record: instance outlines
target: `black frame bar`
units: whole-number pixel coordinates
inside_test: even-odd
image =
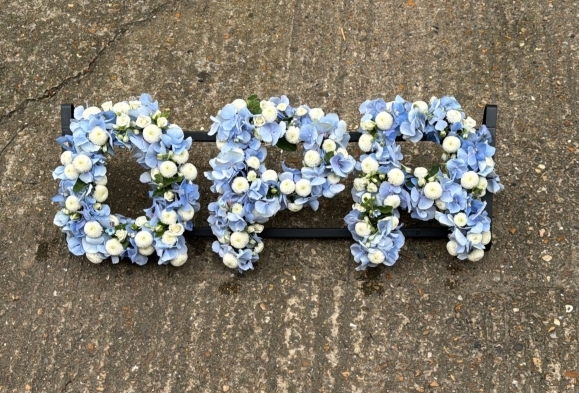
[[[351,234],[347,228],[265,228],[260,236],[264,238],[351,238]],[[443,238],[447,238],[449,233],[448,227],[403,227],[401,230],[406,238],[425,238],[430,239]],[[486,105],[484,109],[482,124],[486,125],[492,136],[491,146],[496,147],[496,129],[498,114],[498,107],[495,105]],[[61,123],[62,135],[71,134],[70,127],[70,122],[73,117],[74,107],[72,104],[61,104]],[[192,137],[195,142],[215,142],[216,138],[214,135],[209,135],[205,132],[193,131],[184,131],[185,137]],[[214,237],[210,227],[196,227],[191,231],[186,233],[187,237]],[[486,209],[488,216],[492,218],[493,193],[485,193],[487,194],[481,199],[487,203]],[[362,134],[359,133],[351,133],[350,142],[357,142]],[[487,250],[491,248],[492,241],[486,247]],[[403,141],[400,137],[396,140]]]

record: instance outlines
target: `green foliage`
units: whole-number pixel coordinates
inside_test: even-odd
[[[276,146],[284,151],[292,152],[297,150],[297,145],[291,143],[284,137],[283,137],[279,139],[276,145]]]

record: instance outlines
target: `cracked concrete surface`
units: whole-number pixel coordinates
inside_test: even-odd
[[[579,328],[578,209],[574,201],[578,191],[577,88],[579,16],[577,1],[473,2],[380,1],[301,2],[147,1],[5,1],[0,21],[0,259],[0,392],[457,392],[576,392],[579,375]],[[81,104],[123,99],[148,91],[172,112],[171,120],[189,130],[209,129],[209,117],[231,99],[256,93],[264,97],[286,93],[294,103],[306,103],[339,113],[355,130],[358,105],[367,98],[403,96],[410,100],[454,94],[472,117],[481,120],[484,103],[499,104],[498,169],[507,190],[495,198],[493,250],[480,263],[464,263],[447,256],[443,241],[408,241],[396,266],[355,273],[348,240],[268,240],[258,269],[243,275],[232,274],[210,250],[211,239],[199,239],[189,244],[189,262],[180,269],[150,265],[141,268],[128,263],[95,265],[69,254],[63,237],[51,222],[57,208],[49,202],[58,187],[50,174],[58,162],[59,104],[66,102]],[[140,170],[127,154],[117,154],[111,163],[111,204],[117,213],[135,215],[148,204],[144,187],[137,182]],[[324,200],[318,213],[280,214],[269,225],[337,226],[351,203],[347,191],[330,202]],[[203,172],[216,148],[195,142],[190,159]],[[205,179],[199,179],[203,209],[214,198]],[[299,157],[271,151],[271,165]],[[431,148],[404,146],[413,160]],[[194,223],[205,226],[206,212],[202,211]]]

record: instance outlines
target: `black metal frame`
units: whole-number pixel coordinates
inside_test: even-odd
[[[347,228],[265,228],[260,236],[266,238],[351,238],[351,234]],[[447,238],[449,233],[448,227],[403,227],[401,230],[406,238]],[[482,123],[486,125],[492,136],[491,146],[495,146],[496,138],[496,129],[498,113],[498,109],[496,105],[486,105],[484,111]],[[70,122],[73,117],[74,107],[72,104],[61,104],[61,119],[62,135],[70,134]],[[208,135],[206,132],[198,132],[184,131],[186,137],[192,137],[195,142],[215,142],[215,136]],[[188,236],[197,237],[212,237],[213,235],[210,227],[195,227],[192,232],[187,232]],[[487,202],[486,209],[489,217],[492,217],[493,194],[487,193],[482,199]],[[356,133],[351,133],[350,142],[357,142],[362,134]],[[486,247],[490,250],[491,243]]]

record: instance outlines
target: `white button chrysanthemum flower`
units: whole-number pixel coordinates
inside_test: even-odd
[[[468,190],[472,189],[478,185],[479,181],[479,177],[477,173],[473,171],[469,171],[465,173],[464,173],[461,178],[461,186],[466,189]]]
[[[337,184],[340,182],[341,178],[337,175],[334,173],[330,173],[327,178],[330,185],[331,184]]]
[[[105,145],[109,139],[109,137],[105,130],[98,126],[96,126],[88,135],[88,139],[94,144],[100,146]]]
[[[86,253],[86,256],[88,260],[92,263],[97,264],[101,263],[103,260],[104,259],[100,257],[99,254],[93,253]]]
[[[177,174],[178,169],[175,163],[171,161],[163,161],[159,166],[160,173],[161,173],[163,177],[167,178],[171,178]]]
[[[93,115],[100,113],[101,113],[101,109],[95,106],[91,106],[93,107],[89,107],[83,111],[82,116],[83,119],[89,119],[90,116]]]
[[[442,143],[443,150],[447,153],[455,153],[461,146],[461,142],[459,138],[455,136],[451,135],[445,138]]]
[[[264,116],[260,115],[258,115],[253,118],[254,125],[257,126],[255,127],[260,127],[266,124],[266,120]],[[257,128],[254,131],[254,135],[257,131],[258,133],[258,129]]]
[[[255,156],[251,156],[246,159],[246,163],[249,168],[257,169],[260,167],[261,163],[259,159]]]
[[[470,253],[469,253],[467,257],[469,261],[476,262],[483,258],[484,254],[484,250],[480,249],[475,249]]]
[[[284,194],[288,195],[293,193],[295,190],[296,186],[293,180],[289,179],[284,179],[280,184],[280,191]]]
[[[177,236],[183,235],[185,229],[183,225],[179,223],[175,223],[177,224],[173,224],[169,225],[169,228],[168,228],[172,235]]]
[[[103,186],[107,185],[108,181],[108,179],[106,175],[104,175],[99,179],[101,180],[95,181],[96,186],[97,185],[103,185]]]
[[[413,173],[415,177],[419,178],[417,179],[424,178],[428,175],[428,171],[426,168],[422,167],[419,167],[415,168]]]
[[[264,243],[259,241],[253,250],[256,253],[260,253],[262,252],[264,248]]]
[[[134,239],[135,243],[136,244],[138,248],[147,248],[152,245],[153,241],[153,237],[151,233],[147,231],[140,231],[135,235]]]
[[[494,168],[495,164],[495,163],[492,157],[485,157],[485,162],[488,167],[493,168]]]
[[[363,130],[368,131],[372,131],[376,127],[376,123],[374,121],[370,120],[363,120],[362,122],[361,120],[360,126]]]
[[[275,103],[271,102],[273,101],[265,100],[261,100],[260,103],[260,108],[263,110],[269,107],[275,107]]]
[[[366,190],[371,193],[374,193],[378,191],[378,187],[373,183],[369,183],[366,189]]]
[[[352,205],[352,209],[355,210],[362,212],[364,212],[367,210],[358,203],[356,203]]]
[[[449,123],[454,123],[459,122],[462,120],[462,116],[460,112],[456,110],[449,110],[446,114],[446,119],[447,119]]]
[[[140,101],[138,100],[130,100],[129,103],[130,108],[133,109],[139,108],[141,105]]]
[[[163,128],[167,127],[168,123],[168,121],[166,117],[158,117],[156,121],[157,126],[161,128]]]
[[[247,107],[247,104],[245,100],[241,99],[235,99],[232,103],[238,112],[243,108]]]
[[[387,130],[391,128],[393,124],[393,118],[391,114],[383,111],[379,113],[376,116],[375,122],[377,127],[381,130]]]
[[[117,256],[121,254],[124,250],[124,249],[121,243],[115,238],[110,238],[105,244],[105,248],[108,253],[112,256]]]
[[[118,218],[114,215],[109,215],[109,220],[111,224],[112,227],[115,227],[120,224],[120,222]]]
[[[84,231],[88,238],[98,238],[102,235],[103,231],[103,229],[99,222],[95,221],[89,221],[85,223],[84,227]]]
[[[268,106],[262,110],[262,115],[268,123],[269,122],[274,122],[277,118],[278,112],[275,106]]]
[[[312,120],[320,120],[323,116],[324,118],[324,113],[322,109],[320,108],[314,108],[309,111],[309,114]]]
[[[468,218],[467,217],[465,213],[461,212],[459,212],[453,217],[453,221],[457,227],[464,227],[467,223]]]
[[[190,221],[194,216],[195,212],[193,209],[189,210],[185,210],[182,208],[181,208],[177,210],[177,212],[180,218],[185,221]]]
[[[322,149],[326,152],[331,152],[335,151],[337,146],[335,142],[334,141],[330,139],[326,139],[322,144]]]
[[[174,193],[171,191],[166,191],[163,196],[166,201],[172,202],[174,199]]]
[[[473,243],[474,244],[482,243],[482,234],[478,233],[469,233],[471,234],[467,234],[467,239]]]
[[[83,154],[78,154],[73,160],[72,164],[75,170],[79,173],[84,173],[89,172],[92,168],[92,163],[91,158]]]
[[[60,159],[63,166],[64,164],[64,166],[72,164],[72,152],[70,151],[66,151],[61,154]]]
[[[249,242],[249,235],[245,232],[236,232],[238,231],[231,233],[230,240],[230,245],[238,249],[242,249],[246,247]]]
[[[360,148],[363,152],[368,152],[372,150],[373,143],[374,139],[371,135],[367,134],[364,134],[360,136],[358,143],[358,144]]]
[[[490,243],[492,236],[491,238],[491,233],[490,231],[486,231],[482,233],[482,239],[481,241],[483,245],[486,245]]]
[[[419,187],[423,187],[425,186],[427,182],[426,183],[426,179],[422,178],[419,178],[418,181],[418,185]]]
[[[101,203],[106,201],[109,195],[107,187],[102,185],[96,185],[94,189],[93,195],[96,201]]]
[[[439,199],[437,199],[436,201],[435,199],[435,204],[438,210],[444,211],[446,208],[446,203],[443,201]]]
[[[370,201],[372,199],[372,195],[369,193],[364,193],[361,197],[361,202],[364,203]]]
[[[125,114],[131,109],[129,104],[126,102],[119,102],[115,104],[114,104],[112,109],[113,109],[114,112],[118,114]]]
[[[306,166],[311,167],[317,167],[321,162],[321,157],[317,150],[310,150],[308,151],[307,151],[304,157],[304,162]]]
[[[147,223],[148,221],[147,217],[145,216],[139,216],[135,221],[135,225],[139,227],[141,227]]]
[[[278,111],[284,112],[287,108],[287,104],[282,102],[280,102],[276,107]]]
[[[395,186],[399,186],[403,184],[405,180],[405,174],[401,170],[397,168],[392,168],[387,174],[388,181],[391,185]]]
[[[152,246],[147,246],[149,247],[139,248],[138,247],[138,252],[142,255],[147,256],[151,255],[155,252],[155,248]]]
[[[429,199],[434,200],[439,199],[442,194],[442,188],[439,182],[428,182],[424,187],[424,192],[425,196]]]
[[[187,260],[188,258],[187,253],[183,253],[172,259],[169,261],[173,266],[178,267],[182,266]]]
[[[241,194],[247,192],[249,188],[249,184],[247,180],[243,177],[238,177],[233,180],[231,187],[234,192],[238,194]]]
[[[223,262],[226,267],[233,269],[238,267],[238,260],[235,255],[231,254],[232,253],[228,253],[223,256]]]
[[[424,113],[428,112],[428,105],[426,102],[422,101],[415,101],[414,103],[413,101],[412,107],[416,107],[419,110]]]
[[[255,233],[260,233],[264,230],[264,226],[261,224],[255,224],[253,225]]]
[[[311,184],[309,180],[305,179],[300,179],[296,184],[296,188],[295,192],[301,197],[305,197],[309,195],[311,191]]]
[[[484,190],[486,189],[488,185],[488,181],[485,177],[479,176],[479,181],[476,188],[481,189],[479,190]]]
[[[177,221],[177,213],[174,211],[162,210],[159,218],[160,220],[163,224],[168,225],[175,224]]]
[[[374,264],[382,264],[380,263],[384,262],[385,258],[384,254],[379,250],[375,250],[377,251],[371,252],[368,255],[368,257],[369,261]]]
[[[285,133],[285,137],[287,141],[293,144],[295,144],[299,143],[300,139],[300,130],[299,128],[294,126],[290,126]]]
[[[379,163],[374,158],[370,157],[366,157],[361,163],[361,167],[362,171],[366,174],[370,174],[373,173],[377,171],[379,167]]]
[[[139,115],[136,120],[136,126],[140,128],[144,128],[149,125],[152,124],[152,121],[150,117],[145,115]]]
[[[161,237],[161,241],[162,243],[170,246],[174,245],[177,241],[177,237],[173,235],[170,231],[165,231]]]
[[[298,107],[295,113],[296,115],[302,117],[300,116],[305,116],[308,112],[307,108],[301,106],[299,107]]]
[[[65,207],[71,212],[75,212],[79,210],[81,206],[80,201],[75,195],[71,195],[66,198],[65,203]]]
[[[400,197],[397,195],[389,195],[389,196],[385,198],[383,204],[386,206],[390,206],[394,209],[398,208],[400,205]]]
[[[244,209],[242,204],[238,203],[234,203],[231,207],[231,212],[238,215],[241,215]]]
[[[354,187],[356,190],[357,191],[361,191],[365,190],[368,183],[368,180],[364,178],[356,178],[354,181]]]
[[[274,182],[278,180],[278,176],[277,171],[269,169],[271,170],[267,170],[261,175],[261,179],[264,181],[274,181]]]
[[[250,182],[252,182],[256,180],[257,178],[257,173],[255,171],[251,170],[247,173],[247,180]]]
[[[466,118],[463,123],[465,129],[466,128],[468,130],[473,129],[476,125],[476,121],[470,116]]]
[[[186,163],[181,166],[180,171],[180,172],[185,178],[186,179],[190,181],[194,181],[196,178],[198,174],[197,168],[192,164],[190,163]]]
[[[130,124],[131,120],[129,116],[125,114],[122,114],[116,118],[116,125],[120,127],[126,127],[130,126]]]
[[[446,246],[448,253],[452,256],[457,256],[458,254],[457,247],[458,249],[458,244],[456,241],[452,240],[448,241],[450,242],[447,242]]]
[[[161,139],[162,131],[156,124],[150,124],[143,129],[143,138],[149,143],[155,143],[159,141]]]
[[[182,164],[186,163],[189,157],[189,154],[187,150],[183,150],[183,151],[177,154],[173,154],[171,158],[171,160],[178,164]]]
[[[393,230],[398,226],[399,222],[399,218],[395,216],[391,216],[393,217],[389,217],[391,218],[392,228]]]
[[[355,223],[355,231],[358,236],[365,237],[370,235],[371,233],[371,228],[366,222],[362,221]]]
[[[116,230],[114,236],[120,241],[124,241],[126,238],[128,233],[126,230],[120,229],[118,230]]]
[[[298,212],[303,209],[303,205],[301,205],[293,203],[290,202],[288,205],[288,209],[292,212]]]

